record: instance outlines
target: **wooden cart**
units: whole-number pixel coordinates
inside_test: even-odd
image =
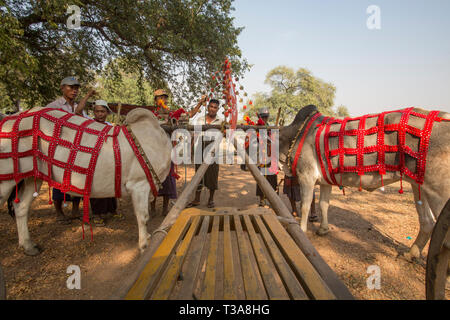
[[[283,227],[272,210],[262,208],[240,211],[234,208],[224,208],[213,211],[194,209],[184,210],[127,295],[125,299],[184,299],[228,300],[305,299],[337,299],[335,295]]]

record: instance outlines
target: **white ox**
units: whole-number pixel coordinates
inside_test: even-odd
[[[149,218],[148,208],[149,194],[151,202],[153,198],[150,186],[143,169],[139,163],[124,133],[120,131],[118,138],[121,156],[121,194],[130,194],[139,228],[139,248],[143,251],[148,245],[150,236],[147,230],[146,224]],[[168,136],[160,126],[156,117],[149,110],[138,108],[129,112],[125,120],[140,143],[143,149],[160,181],[164,181],[170,171],[171,151],[171,145]],[[113,144],[113,139],[108,137],[100,150],[92,182],[91,197],[96,198],[115,197],[115,166]],[[35,255],[40,252],[39,247],[31,240],[28,228],[28,214],[35,190],[34,177],[24,179],[24,183],[19,192],[20,203],[13,203],[15,212],[18,231],[19,246],[23,248],[27,255]],[[16,186],[15,180],[0,181],[0,205],[3,205]],[[11,159],[0,159],[0,174],[9,174],[13,172],[13,163]],[[68,158],[69,149],[59,146],[55,150],[54,158],[63,161]],[[45,119],[41,119],[40,128],[46,135],[52,135],[53,129],[53,123]],[[88,167],[90,156],[79,152],[74,164],[83,167]],[[25,172],[32,169],[33,165],[32,157],[20,159],[20,172]],[[80,188],[84,186],[86,176],[76,173],[72,173],[72,184]],[[32,138],[20,138],[19,147],[19,152],[30,150],[32,146]],[[81,145],[93,147],[97,140],[96,136],[84,133]],[[60,138],[70,141],[74,141],[75,131],[66,128],[62,130]],[[53,166],[51,178],[60,183],[64,172],[61,168]],[[11,151],[11,139],[0,139],[0,153]],[[33,118],[29,117],[23,119],[20,124],[19,130],[31,129]],[[6,120],[2,128],[2,132],[11,132],[14,121]],[[41,141],[38,146],[39,150],[45,154],[48,150],[48,144]],[[87,119],[75,115],[69,121],[80,124]],[[101,130],[105,124],[95,123],[89,124],[88,128]],[[54,110],[49,113],[59,118],[64,115],[62,111]],[[43,161],[38,160],[38,167],[45,171],[46,165]],[[41,188],[42,180],[37,179],[37,192]],[[41,110],[43,108],[32,108],[30,112]],[[73,193],[68,194],[78,195]]]

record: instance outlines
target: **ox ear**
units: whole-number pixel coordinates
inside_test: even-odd
[[[132,110],[127,114],[126,119],[126,123],[131,124],[144,120],[148,120],[152,121],[157,120],[155,116],[152,111],[149,110],[144,108],[137,108]]]
[[[317,112],[318,110],[316,106],[312,105],[308,105],[308,106],[303,107],[297,114],[295,118],[291,124],[289,125],[291,126],[298,125],[305,121],[306,118],[314,112]]]

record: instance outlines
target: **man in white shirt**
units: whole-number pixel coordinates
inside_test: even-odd
[[[219,164],[215,162],[210,164],[203,178],[196,191],[195,197],[194,201],[189,204],[188,207],[198,206],[200,203],[201,192],[203,187],[204,186],[209,189],[209,193],[208,208],[214,208],[214,193],[218,188],[218,184]],[[195,122],[196,125],[216,124],[220,124],[221,120],[217,118],[217,114],[219,107],[220,102],[215,99],[211,99],[208,105],[207,110],[207,114],[203,117],[199,117]],[[204,162],[203,153],[205,149],[208,144],[213,143],[213,142],[204,142],[202,150],[202,159]],[[195,166],[197,171],[201,164],[196,164]]]
[[[75,77],[66,77],[61,81],[60,88],[63,96],[45,106],[51,108],[56,108],[64,110],[71,113],[76,113],[78,105],[75,100],[78,95],[80,84]],[[52,197],[57,216],[57,221],[63,224],[70,224],[71,220],[77,218],[81,217],[79,210],[80,197],[70,197],[70,195],[65,196],[65,201],[72,201],[72,213],[70,217],[65,216],[62,209],[62,205],[64,201],[64,194],[59,189],[53,188]],[[80,101],[80,105],[83,105],[81,109],[82,110],[88,98],[97,93],[93,90],[90,90],[86,96]]]

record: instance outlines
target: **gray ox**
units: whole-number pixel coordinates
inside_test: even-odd
[[[148,245],[150,236],[147,230],[146,224],[149,218],[148,207],[149,193],[152,201],[153,197],[145,174],[123,132],[121,130],[118,139],[120,145],[122,169],[121,184],[122,194],[130,194],[139,228],[139,248],[143,251]],[[157,119],[150,110],[138,108],[128,113],[126,121],[137,138],[160,180],[164,181],[170,171],[171,147],[170,140],[165,132],[160,126]],[[103,145],[100,151],[93,178],[91,197],[96,198],[115,197],[115,166],[113,146],[113,139],[109,138]],[[24,180],[23,186],[19,191],[20,203],[14,203],[14,207],[18,232],[19,246],[23,248],[27,255],[35,255],[40,252],[39,248],[30,238],[28,227],[28,214],[35,190],[33,176]],[[15,181],[0,181],[0,205],[4,204],[15,187]],[[14,172],[11,159],[0,159],[0,174],[6,174]],[[76,165],[87,168],[90,160],[90,155],[79,153],[75,161]],[[21,159],[20,164],[21,173],[31,170],[33,163],[31,157]],[[72,184],[83,189],[85,176],[72,172]],[[94,135],[84,134],[80,144],[93,147],[97,139]],[[55,153],[55,159],[68,159],[69,150],[63,147],[57,147]],[[19,146],[19,152],[32,149],[32,138],[21,139]],[[48,135],[52,135],[52,123],[41,118],[40,129]],[[0,139],[0,152],[11,150],[11,139]],[[52,176],[55,181],[62,182],[63,169],[53,167]],[[75,130],[62,130],[61,137],[69,141],[74,141]],[[22,120],[20,126],[20,130],[31,129],[33,119],[29,117]],[[2,129],[3,133],[11,131],[14,121],[6,121]],[[70,121],[79,124],[87,119],[75,115]],[[100,130],[105,126],[99,123],[92,123],[87,127]],[[41,142],[38,147],[45,155],[48,150],[48,145]],[[60,118],[63,113],[55,110],[49,113]],[[38,161],[38,167],[42,169],[46,167],[42,161]],[[42,180],[37,180],[38,191],[42,184]],[[42,108],[34,108],[29,111],[36,111]]]
[[[421,188],[421,202],[419,202],[419,191],[417,182],[403,175],[403,180],[409,182],[412,187],[420,225],[420,231],[409,252],[404,254],[406,259],[419,258],[424,247],[428,241],[438,216],[450,196],[450,121],[434,122],[429,144],[424,182]],[[315,137],[318,129],[316,125],[321,123],[324,116],[320,116],[313,124],[306,137],[296,170],[302,196],[301,209],[301,227],[304,232],[307,228],[307,219],[313,195],[313,188],[315,184],[320,185],[320,197],[319,204],[322,215],[320,227],[316,233],[323,236],[329,232],[327,212],[332,188],[323,177],[315,146]],[[298,131],[318,108],[311,105],[300,109],[293,122],[280,130],[280,164],[285,174],[292,175],[291,170],[287,163],[288,151]],[[377,173],[367,173],[362,176],[362,188],[371,191],[381,187],[381,176]],[[360,177],[355,173],[344,173],[342,177],[342,183],[344,187],[360,187]],[[400,172],[388,172],[383,177],[384,185],[391,184],[400,180]],[[344,148],[355,148],[357,136],[345,136],[344,143]],[[385,116],[385,123],[398,123],[400,119],[400,113],[390,113]],[[397,135],[385,133],[385,144],[397,145]],[[393,153],[388,157],[386,153],[386,163],[393,164],[398,164],[398,153]],[[408,124],[419,128],[423,128],[423,122],[412,116]],[[366,155],[364,160],[375,164],[377,160],[377,153]],[[417,145],[417,138],[406,135],[406,145]],[[321,158],[325,160],[323,132],[320,141]],[[366,136],[369,145],[376,145],[376,135]],[[415,162],[406,156],[405,165],[409,168],[414,168]],[[338,149],[337,138],[330,139],[330,149]],[[450,114],[440,111],[439,117],[450,120]],[[345,129],[358,129],[357,122],[352,126],[350,121]],[[346,166],[355,165],[355,160],[346,158]],[[429,110],[413,109],[416,113],[428,114]],[[299,144],[300,138],[298,138],[293,149],[292,159]],[[338,131],[339,124],[331,126],[331,131]],[[337,166],[337,159],[332,159],[333,168]],[[340,174],[336,174],[336,180],[340,182],[341,178]],[[326,172],[329,172],[325,161]]]

